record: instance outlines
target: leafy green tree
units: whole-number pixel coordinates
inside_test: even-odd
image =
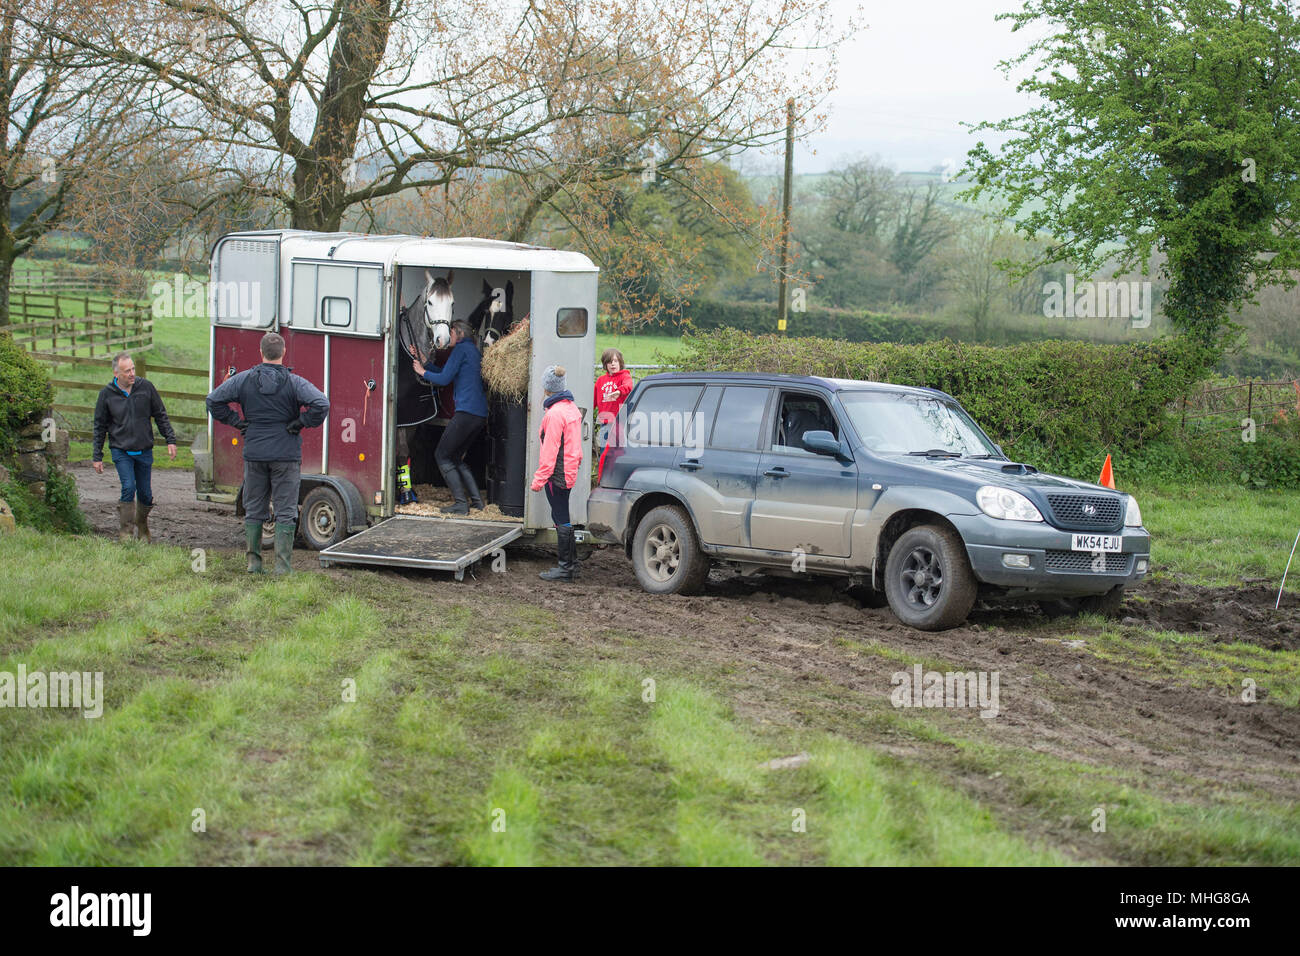
[[[1029,0],[1021,12],[1001,15],[1019,29],[1041,34],[1022,55],[1001,64],[1007,73],[1031,63],[1033,73],[1018,86],[1044,102],[1018,117],[974,127],[1016,134],[996,153],[982,142],[969,155],[975,185],[962,195],[997,194],[1027,237],[1049,233],[1053,239],[1039,259],[1022,268],[1071,259],[1092,273],[1114,255],[1122,270],[1145,269],[1154,249],[1164,254],[1163,274],[1170,282],[1164,310],[1176,326],[1204,345],[1222,349],[1233,329],[1228,316],[1264,284],[1292,281],[1289,273],[1300,261],[1300,234],[1293,219],[1300,194],[1300,23],[1290,3],[1273,0],[1106,0]]]

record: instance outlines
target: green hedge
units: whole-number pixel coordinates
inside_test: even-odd
[[[1234,429],[1211,435],[1183,434],[1170,409],[1204,374],[1208,356],[1181,338],[1165,338],[1126,346],[1055,341],[1001,348],[943,341],[918,345],[874,344],[750,335],[734,329],[685,337],[683,350],[673,361],[685,370],[759,371],[879,381],[937,388],[955,396],[1010,456],[1047,471],[1096,482],[1105,454],[1112,454],[1119,483],[1228,481],[1254,487],[1300,487],[1300,423],[1295,415],[1280,424],[1259,429],[1256,442],[1246,443]]]
[[[964,333],[960,323],[929,317],[818,309],[790,313],[787,333],[793,336],[833,338],[851,341],[884,341],[918,343],[945,337],[958,338]],[[701,300],[688,304],[683,322],[667,321],[649,324],[640,330],[648,333],[678,335],[688,332],[704,332],[730,328],[757,334],[775,333],[777,324],[777,307],[775,302],[752,302]]]
[[[62,531],[80,534],[91,532],[91,527],[79,507],[79,497],[74,479],[69,475],[51,467],[47,472],[45,497],[41,499],[32,493],[31,486],[25,485],[12,476],[7,482],[0,482],[0,497],[6,500],[12,509],[17,524],[43,531]]]
[[[762,371],[880,381],[937,388],[955,396],[1008,452],[1026,441],[1054,455],[1090,447],[1134,448],[1162,433],[1168,423],[1165,409],[1203,375],[1205,355],[1181,339],[1163,339],[1123,346],[1054,341],[1000,348],[943,341],[916,345],[877,344],[751,335],[735,330],[722,331],[686,337],[676,363],[687,369]]]
[[[1131,330],[1092,320],[1047,319],[1033,316],[1020,316],[993,322],[978,339],[969,320],[939,315],[914,315],[814,308],[789,314],[787,330],[788,336],[826,338],[857,342],[889,342],[897,344],[917,344],[945,339],[993,344],[1018,344],[1058,338],[1127,342],[1134,338],[1151,339],[1153,332],[1134,336]],[[686,306],[683,322],[667,321],[647,324],[641,331],[656,334],[678,335],[690,332],[699,333],[731,328],[759,335],[777,332],[777,308],[775,302],[755,302],[700,300]],[[600,331],[617,331],[606,324]]]
[[[39,420],[53,402],[53,393],[46,370],[20,346],[16,342],[8,331],[0,329],[0,460],[9,458],[16,450],[18,434],[23,427]]]

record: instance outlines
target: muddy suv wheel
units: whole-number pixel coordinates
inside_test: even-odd
[[[964,621],[974,604],[977,588],[964,547],[958,535],[949,529],[927,524],[910,529],[896,541],[887,558],[885,573],[885,591],[891,609],[902,622],[919,630],[936,631],[951,628]]]
[[[636,576],[643,589],[654,594],[697,593],[702,590],[708,574],[709,562],[699,547],[697,535],[690,519],[683,509],[673,506],[660,506],[651,510],[637,526],[632,545],[632,560]]]

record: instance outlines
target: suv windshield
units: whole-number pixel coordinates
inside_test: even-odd
[[[880,391],[840,391],[839,396],[853,426],[865,446],[876,454],[889,455],[926,454],[965,456],[1001,457],[997,450],[982,434],[969,416],[955,402],[911,393]]]

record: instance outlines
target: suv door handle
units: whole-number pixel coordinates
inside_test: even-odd
[[[790,475],[783,466],[777,466],[764,472],[764,475],[769,477],[778,478],[788,477]]]
[[[703,467],[699,459],[689,458],[679,462],[678,467],[681,469],[689,471],[694,471]]]

